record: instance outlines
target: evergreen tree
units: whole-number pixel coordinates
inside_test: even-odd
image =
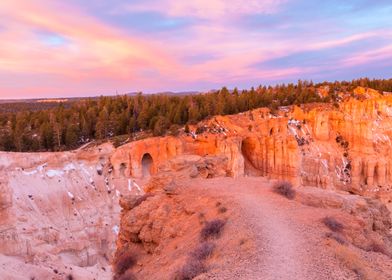
[[[339,93],[352,93],[357,86],[369,87],[378,90],[382,95],[386,92],[392,92],[392,79],[386,80],[372,80],[365,78],[347,82],[345,81],[326,82],[315,84],[311,81],[299,81],[295,84],[279,84],[275,86],[263,86],[240,91],[236,88],[231,91],[225,87],[218,91],[188,96],[144,95],[140,93],[135,96],[100,97],[62,103],[12,103],[0,104],[0,149],[14,151],[44,151],[71,149],[83,144],[86,140],[103,139],[113,136],[135,133],[141,130],[149,130],[155,135],[165,135],[168,131],[172,134],[177,134],[178,128],[188,123],[192,124],[211,116],[233,114],[261,107],[267,107],[275,111],[281,106],[314,102],[333,102],[334,106],[339,107],[338,99]],[[321,86],[329,88],[328,96],[321,99],[315,91]],[[184,129],[189,132],[189,125]]]
[[[78,146],[79,142],[79,129],[76,125],[72,124],[68,126],[67,125],[65,136],[65,145],[68,147],[74,148]]]

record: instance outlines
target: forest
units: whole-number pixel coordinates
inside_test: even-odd
[[[37,110],[28,106],[8,104],[1,104],[7,108],[0,110],[0,150],[7,151],[27,152],[46,151],[60,151],[74,149],[93,140],[103,140],[122,135],[131,137],[140,132],[149,132],[155,136],[170,134],[175,134],[187,124],[192,124],[212,116],[234,114],[262,107],[269,107],[272,112],[280,106],[295,105],[318,102],[331,102],[337,104],[336,92],[349,92],[358,86],[369,87],[383,92],[392,92],[392,79],[386,80],[372,80],[365,78],[346,82],[327,82],[316,84],[306,81],[299,81],[295,84],[282,84],[274,86],[261,86],[247,90],[230,89],[224,88],[206,93],[182,96],[176,96],[160,94],[148,95],[140,93],[135,96],[126,95],[109,97],[89,98],[66,104],[61,103]],[[329,95],[322,98],[317,93],[317,89],[323,86],[329,86]]]

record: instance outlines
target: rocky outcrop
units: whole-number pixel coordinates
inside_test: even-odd
[[[332,191],[320,190],[313,188],[302,188],[297,191],[296,200],[304,204],[315,207],[338,209],[350,214],[364,221],[363,225],[363,229],[368,232],[375,231],[383,235],[388,235],[392,226],[392,221],[390,215],[390,213],[384,204],[375,199],[362,197],[357,195],[349,195]]]
[[[144,178],[143,170],[148,170],[148,175],[157,173],[159,165],[169,160],[182,155],[197,155],[203,157],[209,155],[226,157],[228,164],[228,176],[236,177],[247,175],[265,176],[269,178],[287,179],[298,185],[315,186],[327,189],[337,189],[381,199],[385,202],[390,202],[392,198],[392,163],[391,152],[392,96],[382,96],[377,92],[358,88],[356,93],[367,98],[352,98],[339,104],[339,108],[326,104],[281,108],[277,115],[271,115],[268,109],[260,109],[232,116],[218,116],[192,127],[189,134],[184,133],[177,137],[160,137],[137,141],[120,147],[111,158],[116,174],[124,173],[128,176],[136,178]],[[151,157],[151,165],[143,168],[143,160],[145,156]]]
[[[175,277],[177,273],[186,262],[189,255],[204,242],[201,238],[201,232],[207,221],[219,219],[227,221],[232,218],[230,211],[223,206],[228,207],[224,199],[212,196],[199,189],[193,188],[191,192],[187,186],[180,185],[180,191],[174,195],[163,192],[158,192],[146,195],[133,195],[125,196],[120,199],[120,204],[122,208],[121,215],[120,231],[117,242],[117,250],[114,262],[114,268],[124,254],[132,255],[136,262],[135,266],[129,269],[140,279],[184,279]],[[208,244],[212,244],[216,251],[223,255],[217,260],[212,258],[208,261],[227,262],[229,258],[224,255],[224,249],[238,244],[238,239],[232,236],[237,234],[236,229],[232,232],[225,228],[224,235],[227,239],[221,240],[209,240]]]
[[[208,156],[202,157],[195,155],[181,155],[183,156],[178,156],[167,161],[158,166],[158,173],[152,176],[143,189],[147,192],[165,191],[167,193],[177,193],[177,181],[180,181],[193,178],[201,178],[206,179],[210,178],[227,176],[229,171],[227,157],[225,156]]]
[[[197,155],[202,157],[210,155],[227,157],[229,175],[233,177],[243,176],[247,171],[245,167],[254,167],[260,174],[273,177],[289,177],[296,178],[295,169],[297,158],[297,148],[295,139],[287,136],[287,124],[288,118],[271,118],[268,109],[261,109],[235,116],[223,117],[219,116],[199,125],[206,128],[206,132],[198,135],[192,133],[175,137],[166,137],[152,138],[131,143],[120,147],[111,158],[116,172],[120,173],[121,166],[127,166],[127,175],[138,178],[143,178],[143,168],[142,163],[144,155],[151,155],[153,162],[150,170],[152,174],[156,174],[158,165],[170,159],[180,155]]]
[[[127,179],[121,180],[112,176],[109,157],[115,149],[109,143],[100,146],[74,152],[21,154],[17,153],[0,153],[0,261],[3,269],[0,273],[7,279],[65,279],[66,275],[71,274],[77,279],[110,279],[110,263],[114,251],[120,212],[118,201],[120,194],[128,192]]]
[[[143,196],[129,197],[125,197],[121,200],[121,204],[124,210],[121,220],[122,221],[120,234],[118,238],[117,244],[120,249],[126,244],[130,242],[132,243],[141,244],[146,252],[151,253],[156,252],[160,248],[159,246],[163,247],[163,243],[179,235],[183,234],[183,230],[179,225],[178,221],[185,219],[188,215],[184,204],[177,205],[171,201],[164,195],[157,195],[147,196]]]
[[[392,239],[391,230],[392,226],[391,213],[383,203],[376,199],[370,198],[366,198],[356,195],[349,195],[342,193],[338,193],[334,191],[322,190],[314,188],[301,188],[296,193],[296,200],[306,205],[321,208],[335,209],[348,214],[345,216],[340,215],[338,219],[342,224],[344,237],[352,244],[362,249],[367,250],[376,244],[385,249],[385,253],[392,252]]]

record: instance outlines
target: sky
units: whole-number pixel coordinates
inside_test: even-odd
[[[0,98],[27,98],[89,96],[120,94],[137,91],[148,93],[166,91],[204,91],[225,86],[243,88],[265,84],[294,82],[300,79],[318,81],[348,80],[367,76],[371,78],[392,78],[392,0],[328,0],[320,1],[298,0],[186,0],[66,0],[13,0],[0,3]]]

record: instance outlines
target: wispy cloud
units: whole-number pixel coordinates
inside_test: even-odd
[[[235,0],[230,1],[222,0],[198,0],[188,1],[166,0],[153,0],[151,1],[146,1],[126,4],[115,9],[113,11],[119,13],[127,11],[154,11],[177,17],[193,17],[211,19],[221,18],[227,16],[234,16],[258,13],[259,14],[265,14],[277,12],[283,3],[287,2],[287,0],[264,0],[260,1],[254,0],[245,1]]]
[[[56,74],[69,77],[73,79],[84,79],[111,78],[116,80],[127,79],[136,81],[140,69],[155,69],[162,72],[170,70],[170,66],[176,64],[160,48],[154,46],[146,40],[139,38],[132,38],[118,30],[100,22],[93,17],[83,14],[73,7],[52,5],[49,1],[27,1],[17,0],[0,6],[0,13],[7,16],[1,20],[7,23],[7,29],[0,34],[1,43],[0,48],[0,71]]]
[[[385,64],[390,65],[389,61],[392,59],[392,44],[390,44],[390,45],[375,49],[363,52],[353,54],[353,55],[346,58],[341,61],[341,65],[346,67],[362,65],[378,63],[384,66]],[[391,73],[392,75],[392,70]]]
[[[383,0],[376,3],[364,0],[314,2],[302,0],[256,0],[250,1],[202,0],[188,1],[166,0],[135,0],[131,1],[115,0],[109,1],[95,0],[89,1],[13,0],[0,4],[0,97],[94,94],[140,90],[149,91],[195,89],[202,90],[223,85],[245,87],[253,84],[291,81],[303,78],[318,79],[339,79],[345,73],[358,75],[359,68],[362,76],[371,75],[390,76],[387,65],[391,66],[392,24],[390,18],[392,3]]]

